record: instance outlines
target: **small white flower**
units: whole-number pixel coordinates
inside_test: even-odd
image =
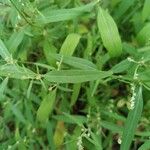
[[[117,144],[121,144],[122,142],[121,138],[118,138],[117,142],[119,143]]]
[[[135,99],[136,95],[135,90],[135,85],[133,84],[131,84],[131,89],[132,95],[130,101],[130,109],[133,110],[135,106]]]
[[[135,62],[132,58],[129,57],[126,59],[130,62]]]

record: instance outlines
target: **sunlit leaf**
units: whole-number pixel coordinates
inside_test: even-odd
[[[45,124],[48,119],[50,114],[51,114],[53,109],[56,96],[56,89],[51,91],[50,91],[46,97],[44,98],[39,107],[37,113],[37,117],[38,121],[39,121],[44,124]]]
[[[116,25],[113,19],[108,13],[109,12],[107,12],[100,7],[99,6],[97,19],[99,32],[100,32],[103,43],[111,57],[115,57],[120,55],[122,52],[122,47],[121,38],[120,38],[118,30]]]

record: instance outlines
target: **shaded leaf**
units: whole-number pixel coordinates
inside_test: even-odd
[[[118,19],[127,12],[128,9],[134,4],[135,0],[122,0],[119,5],[117,9],[115,11],[115,15],[116,19]]]
[[[124,60],[112,67],[112,71],[115,73],[119,73],[127,70],[132,64],[131,62],[126,59]]]
[[[149,140],[147,141],[142,145],[140,146],[138,150],[146,150],[150,149],[150,141]]]

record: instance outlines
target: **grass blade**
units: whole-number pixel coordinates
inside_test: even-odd
[[[126,121],[125,124],[124,131],[123,129],[122,141],[120,150],[129,150],[131,144],[134,137],[135,131],[137,127],[138,121],[140,120],[142,112],[143,106],[142,90],[142,89],[141,85],[140,87],[137,87],[136,92],[135,101],[135,105],[134,109],[132,109],[129,113]]]

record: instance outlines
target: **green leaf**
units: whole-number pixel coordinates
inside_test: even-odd
[[[28,69],[24,67],[18,66],[20,65],[11,64],[8,64],[0,66],[0,76],[11,77],[9,78],[24,79],[35,79],[36,75],[35,73]]]
[[[137,40],[140,45],[145,45],[149,43],[150,37],[150,23],[147,23],[141,30],[138,34],[137,36]]]
[[[83,82],[96,80],[108,77],[112,75],[112,72],[110,71],[104,71],[88,70],[61,70],[59,71],[54,71],[48,72],[48,73],[44,75],[45,79],[50,82],[65,83],[78,83]]]
[[[59,115],[53,116],[54,119],[66,122],[66,123],[77,124],[80,126],[81,125],[84,123],[88,122],[87,121],[86,117],[77,115],[72,115],[65,113],[62,114],[64,115]]]
[[[142,12],[142,17],[144,22],[148,17],[149,19],[150,16],[150,8],[149,10],[150,4],[150,0],[145,0],[144,5]]]
[[[45,11],[40,12],[40,13],[39,17],[38,15],[35,21],[36,22],[39,24],[39,23],[42,24],[47,24],[49,23],[62,21],[69,20],[76,18],[80,16],[85,13],[90,12],[93,7],[95,6],[98,1],[93,1],[95,2],[92,2],[86,5],[74,8],[68,9],[64,9],[50,10],[50,8],[43,10]]]
[[[101,35],[102,40],[104,45],[108,51],[109,55],[112,57],[116,57],[121,55],[122,51],[122,47],[121,38],[120,38],[118,30],[116,25],[113,19],[108,13],[109,12],[107,12],[100,7],[99,6],[97,20],[98,24],[98,28]]]
[[[75,49],[78,44],[80,39],[80,35],[75,33],[72,33],[68,35],[65,40],[60,50],[60,54],[64,55],[65,56],[71,56],[73,53]]]
[[[41,103],[39,109],[38,107],[37,116],[37,120],[44,124],[48,119],[50,114],[51,114],[53,110],[54,104],[56,97],[56,89],[51,91],[48,93],[48,94]]]
[[[31,80],[29,86],[27,90],[27,95],[26,93],[28,100],[30,97],[30,95],[33,84],[33,80]]]
[[[116,113],[111,112],[104,110],[101,111],[102,115],[107,116],[105,117],[118,120],[125,121],[126,119],[126,118]]]
[[[80,91],[81,87],[81,83],[76,83],[78,84],[74,84],[73,87],[73,92],[71,97],[70,106],[73,106],[76,102],[78,98]]]
[[[67,64],[76,68],[82,69],[85,70],[89,70],[87,69],[92,70],[96,70],[97,66],[96,68],[96,65],[89,61],[85,59],[76,57],[69,56],[65,56],[60,54],[53,54],[51,53],[50,55],[51,57],[56,59],[57,61],[61,61],[61,59],[63,63]]]
[[[13,33],[7,42],[7,46],[8,48],[11,52],[13,55],[15,53],[19,45],[22,41],[24,36],[24,30],[22,29],[18,31]]]
[[[5,78],[0,85],[0,102],[2,98],[5,90],[8,82],[8,78]]]
[[[57,51],[56,47],[52,44],[53,43],[48,41],[48,40],[45,40],[43,46],[44,54],[48,63],[51,65],[56,65],[56,63],[55,58],[54,60],[51,56],[51,53],[54,53],[54,55]]]
[[[92,132],[91,131],[91,136],[93,140],[93,142],[91,142],[95,145],[95,149],[98,150],[103,150],[102,145],[101,135],[97,134],[95,134]]]
[[[150,149],[150,140],[146,141],[142,146],[140,146],[138,150],[146,150]]]
[[[136,56],[138,53],[137,49],[132,45],[128,43],[125,43],[124,41],[123,46],[123,51],[132,56]]]
[[[114,73],[119,73],[125,71],[130,67],[132,63],[126,59],[124,60],[112,67],[113,74]]]
[[[121,149],[119,150],[129,150],[131,144],[134,137],[135,132],[139,121],[141,117],[143,106],[142,90],[142,87],[141,86],[137,86],[136,89],[135,104],[135,105],[134,109],[130,110],[130,112],[129,113],[126,121],[125,124],[122,137]]]
[[[101,126],[109,130],[110,130],[115,133],[117,132],[118,133],[122,133],[123,128],[113,123],[106,121],[102,121],[101,124]]]
[[[11,55],[6,47],[1,39],[0,40],[0,53],[1,57],[5,60],[7,60],[11,59]]]
[[[135,0],[122,0],[118,7],[115,11],[115,18],[118,19],[127,12],[128,9],[134,4]]]
[[[17,118],[20,122],[25,123],[26,123],[26,120],[23,115],[19,108],[15,105],[14,104],[11,108],[11,109],[13,113]]]

